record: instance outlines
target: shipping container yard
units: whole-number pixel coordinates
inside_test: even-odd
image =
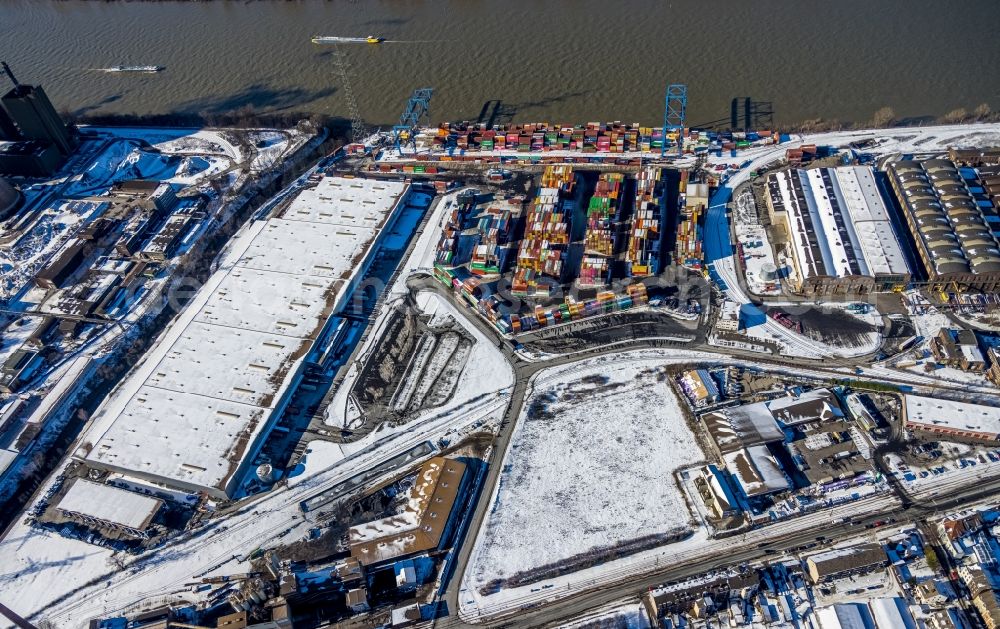
[[[384,171],[422,172],[413,162],[452,162],[499,163],[517,165],[561,163],[604,164],[642,168],[642,160],[657,159],[671,160],[681,157],[738,157],[741,151],[789,141],[790,136],[766,130],[754,131],[717,131],[686,128],[663,133],[662,127],[647,127],[634,123],[609,122],[580,125],[551,124],[547,122],[492,126],[464,123],[444,123],[439,126],[414,130],[412,147],[387,148],[378,154],[379,168]]]
[[[616,172],[575,171],[570,165],[547,166],[536,179],[537,186],[529,203],[523,194],[502,198],[471,189],[459,193],[454,204],[448,207],[435,253],[434,276],[475,308],[503,334],[514,334],[645,305],[650,297],[647,287],[639,282],[672,261],[663,243],[667,183],[660,167],[649,167],[637,176]],[[669,197],[680,199],[675,190]]]
[[[616,122],[575,125],[449,123],[421,129],[433,88],[414,89],[397,126],[370,134],[353,124],[351,141],[318,155],[325,133],[211,130],[123,143],[106,132],[82,138],[93,152],[53,179],[0,185],[0,214],[8,215],[7,316],[0,369],[0,473],[36,455],[22,444],[54,408],[76,424],[40,484],[28,486],[0,544],[0,578],[12,604],[38,626],[140,627],[153,623],[192,627],[451,626],[565,626],[579,611],[643,597],[647,625],[709,629],[728,611],[731,625],[829,625],[832,595],[849,602],[861,589],[836,580],[863,578],[903,602],[869,602],[877,628],[934,625],[917,599],[941,591],[904,574],[911,561],[923,577],[947,574],[922,560],[923,549],[1000,579],[995,529],[960,536],[902,532],[911,542],[882,550],[874,529],[895,516],[917,521],[995,498],[1000,483],[1000,197],[998,124],[853,130],[791,137],[766,131],[700,131],[684,124],[687,86],[671,84],[662,128]],[[157,327],[136,327],[170,292],[146,293],[143,315],[120,293],[129,284],[164,288],[191,276],[204,282],[182,305],[153,313]],[[254,165],[312,145],[314,163],[280,173]],[[796,567],[788,553],[849,540],[855,550],[823,548]],[[222,176],[267,184],[230,199]],[[674,586],[692,578],[693,608]],[[130,362],[109,379],[105,360]],[[122,344],[97,346],[95,334],[122,338]],[[846,571],[834,565],[847,556],[863,562]],[[212,255],[184,262],[201,245]],[[965,609],[986,619],[986,602]],[[814,588],[794,577],[803,565]],[[959,569],[949,580],[976,583]]]

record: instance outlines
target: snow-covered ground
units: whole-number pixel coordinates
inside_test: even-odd
[[[561,629],[585,629],[590,627],[624,629],[649,629],[651,625],[645,609],[641,603],[633,602],[623,602],[593,610],[587,614],[574,619],[561,625]]]
[[[375,432],[354,443],[342,445],[311,442],[303,470],[286,486],[251,500],[237,512],[192,533],[185,533],[158,549],[136,556],[119,557],[127,567],[116,568],[112,551],[30,527],[22,522],[16,523],[0,544],[0,588],[4,595],[4,603],[21,614],[48,618],[60,627],[84,627],[93,616],[138,610],[138,605],[164,601],[195,601],[199,598],[183,585],[201,576],[245,572],[249,566],[232,558],[237,554],[246,554],[260,546],[267,547],[305,537],[314,525],[298,508],[302,501],[319,494],[364,469],[369,469],[424,442],[445,439],[456,442],[485,423],[497,423],[508,403],[509,395],[494,391],[494,395],[452,406],[446,411],[425,414],[420,420]],[[276,535],[291,527],[291,533],[282,540]]]
[[[466,578],[468,588],[476,590],[493,581],[605,551],[644,538],[659,538],[658,546],[668,542],[667,536],[691,534],[697,528],[673,472],[705,458],[687,425],[677,397],[663,377],[662,366],[653,361],[624,360],[611,369],[602,361],[592,361],[541,371],[532,384],[533,391],[526,401],[502,465],[503,469],[488,518],[478,536]]]
[[[140,140],[148,143],[162,152],[174,154],[213,154],[223,156],[237,162],[244,161],[244,155],[225,130],[189,128],[122,127],[84,127],[103,136]]]

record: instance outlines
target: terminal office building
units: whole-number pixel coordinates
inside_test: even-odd
[[[916,245],[917,252],[926,271],[931,290],[974,290],[992,292],[1000,288],[1000,244],[996,238],[1000,227],[1000,218],[988,196],[981,192],[984,188],[973,168],[959,168],[949,159],[899,161],[888,164],[887,171],[890,184],[902,210]]]

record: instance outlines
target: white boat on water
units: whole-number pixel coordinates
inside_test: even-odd
[[[165,69],[163,66],[151,65],[143,65],[139,66],[115,66],[103,69],[106,72],[128,72],[151,73],[159,72]]]
[[[318,44],[335,43],[363,43],[378,44],[385,41],[383,37],[374,35],[368,35],[364,37],[349,37],[327,36],[313,36],[311,39],[312,43]]]

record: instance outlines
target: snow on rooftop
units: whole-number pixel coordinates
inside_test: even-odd
[[[727,470],[734,475],[747,496],[757,496],[784,490],[789,488],[789,480],[781,470],[777,462],[764,445],[755,445],[723,455]]]
[[[20,454],[18,451],[2,448],[4,449],[0,449],[0,477],[10,467]]]
[[[296,276],[305,275],[341,279],[348,277],[359,263],[378,231],[374,228],[346,226],[333,223],[317,223],[279,219],[270,219],[261,233],[250,245],[240,262],[240,266],[252,269],[278,272]]]
[[[268,271],[237,267],[228,274],[200,311],[195,320],[203,323],[302,338],[314,338],[319,328],[317,324],[332,307],[334,295],[329,282],[306,276],[296,276]]]
[[[155,369],[153,375],[146,380],[147,385],[172,391],[266,407],[272,406],[286,376],[294,362],[301,358],[308,341],[291,337],[194,321],[187,327]]]
[[[939,429],[982,433],[995,436],[1000,435],[1000,408],[996,407],[911,395],[905,395],[904,400],[906,421],[910,424],[917,424],[932,430]]]
[[[855,229],[860,250],[871,273],[876,274],[908,274],[909,270],[901,245],[892,227],[886,206],[879,191],[870,167],[850,166],[833,169],[840,194],[841,206],[845,210],[850,223]]]
[[[143,386],[88,455],[89,462],[138,473],[147,476],[181,482],[195,486],[218,487],[226,481],[235,469],[231,459],[239,460],[242,454],[241,444],[255,440],[265,424],[267,409],[255,406],[150,387]]]
[[[821,629],[869,629],[868,625],[859,605],[855,604],[837,604],[832,606],[827,607],[816,610],[816,616]]]
[[[797,395],[791,395],[764,402],[772,415],[776,419],[783,425],[788,426],[810,421],[829,420],[844,416],[837,399],[829,389],[820,388],[803,392]]]
[[[381,228],[388,217],[387,200],[394,200],[402,190],[403,186],[402,182],[355,178],[340,178],[326,177],[315,187],[302,191],[289,207],[278,218],[291,221],[304,221],[316,223],[332,223],[347,227],[368,228]]]
[[[288,210],[304,210],[296,220],[273,218],[250,227],[232,243],[228,257],[146,358],[147,368],[134,373],[123,387],[128,401],[111,403],[105,410],[115,418],[88,454],[88,461],[163,482],[226,492],[243,458],[252,450],[317,334],[345,296],[347,280],[357,273],[385,222],[407,190],[404,183],[328,177],[293,201]]]
[[[824,262],[828,273],[837,277],[842,277],[854,274],[853,264],[861,261],[856,259],[848,248],[851,244],[845,233],[841,231],[837,218],[837,214],[824,181],[822,169],[811,169],[799,172],[809,212],[812,216],[812,223],[819,246],[823,254]],[[868,274],[867,268],[862,266],[860,275]],[[792,207],[797,213],[801,209],[797,204]]]
[[[70,487],[57,505],[60,510],[88,516],[102,521],[140,530],[145,529],[161,505],[161,501],[147,496],[79,478]]]
[[[871,167],[841,167],[840,168],[799,170],[775,175],[782,202],[788,214],[792,245],[804,279],[824,275],[839,277],[854,275],[906,275],[909,270],[901,245],[892,227],[888,212],[876,185]],[[795,186],[796,182],[802,188],[801,204]]]
[[[915,625],[904,601],[900,597],[886,598],[874,598],[868,604],[878,629],[913,629]]]

